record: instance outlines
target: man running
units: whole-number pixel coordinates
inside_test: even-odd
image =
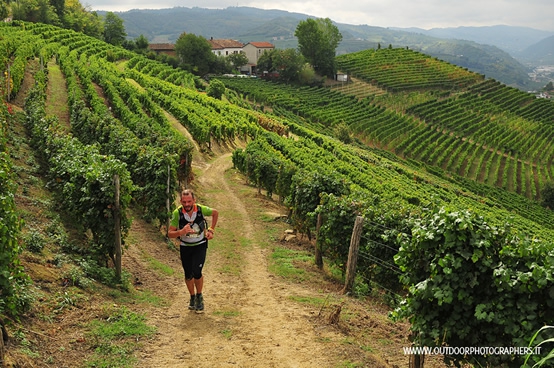
[[[185,276],[185,280],[190,296],[189,310],[194,310],[197,312],[203,312],[204,308],[204,302],[202,293],[203,285],[203,280],[202,269],[205,262],[208,244],[208,240],[211,240],[214,236],[214,229],[217,223],[218,217],[218,210],[202,205],[196,203],[196,199],[192,190],[186,189],[181,194],[180,205],[173,213],[169,228],[168,235],[171,238],[178,238],[180,241],[180,256]],[[208,228],[206,217],[211,217],[212,223]]]

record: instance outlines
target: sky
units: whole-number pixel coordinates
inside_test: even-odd
[[[385,27],[399,27],[403,28],[416,27],[425,29],[467,26],[484,26],[503,25],[528,27],[548,31],[554,31],[554,0],[391,0],[354,0],[348,1],[326,0],[207,0],[200,1],[188,0],[81,0],[81,4],[93,10],[102,10],[115,12],[136,9],[158,9],[178,7],[197,7],[215,9],[223,9],[229,7],[244,6],[265,9],[276,9],[305,14],[321,18],[328,18],[339,23]]]

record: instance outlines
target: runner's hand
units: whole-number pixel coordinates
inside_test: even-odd
[[[186,224],[181,230],[181,235],[186,235],[192,233],[196,232],[195,231],[190,225],[191,224]]]

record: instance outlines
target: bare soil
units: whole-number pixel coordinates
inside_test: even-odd
[[[166,279],[149,280],[148,275],[140,276],[144,287],[162,291],[163,297],[171,301],[169,305],[152,313],[150,318],[159,331],[158,338],[145,345],[141,358],[143,366],[186,367],[318,367],[327,366],[336,359],[319,340],[327,338],[336,338],[337,331],[316,330],[310,320],[317,311],[289,300],[290,295],[309,295],[307,290],[279,279],[268,272],[268,256],[270,248],[257,242],[238,246],[232,244],[243,260],[239,274],[224,272],[226,259],[216,252],[222,246],[216,236],[210,245],[205,270],[205,287],[204,291],[206,310],[202,315],[186,310],[189,297],[184,284],[182,274]],[[236,244],[240,238],[251,240],[256,239],[256,232],[263,231],[244,201],[227,181],[226,177],[231,165],[229,153],[218,157],[207,166],[198,180],[200,185],[207,193],[205,202],[217,209],[221,214],[216,233],[235,232],[232,236]],[[140,253],[145,251],[175,268],[180,267],[177,253],[160,250],[160,243],[141,242],[140,247],[133,248],[128,255],[133,264],[132,269],[144,268],[139,265]]]

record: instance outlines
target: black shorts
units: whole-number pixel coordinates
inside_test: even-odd
[[[204,243],[199,245],[193,246],[180,246],[180,256],[186,280],[196,279],[200,279],[202,276],[202,269],[204,265],[206,257],[208,244],[207,245],[207,241]]]

